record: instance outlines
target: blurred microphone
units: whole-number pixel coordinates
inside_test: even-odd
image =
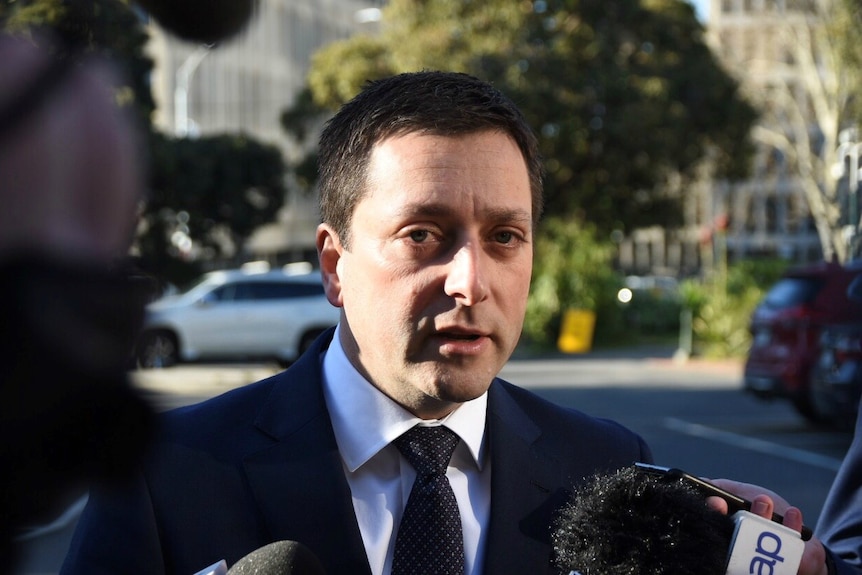
[[[210,44],[227,39],[243,30],[256,10],[259,0],[136,0],[137,4],[151,15],[165,29],[185,40],[206,44]]]
[[[255,550],[241,559],[228,570],[227,575],[325,575],[325,571],[319,559],[303,544],[293,541],[277,541]]]
[[[562,511],[554,527],[553,539],[556,564],[562,569],[588,575],[626,574],[631,575],[724,575],[728,552],[734,532],[734,519],[707,507],[704,497],[693,487],[681,482],[667,482],[660,477],[644,473],[631,466],[611,475],[598,475],[575,492],[571,501]]]

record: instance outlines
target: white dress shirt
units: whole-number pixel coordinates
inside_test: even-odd
[[[341,345],[338,327],[323,360],[323,378],[325,399],[351,491],[353,504],[371,569],[372,575],[388,575],[391,571],[397,529],[415,479],[415,471],[391,442],[416,424],[445,425],[461,438],[447,469],[447,475],[458,503],[464,539],[466,575],[479,575],[482,571],[490,509],[490,462],[484,437],[487,400],[487,392],[478,398],[463,404],[442,420],[424,421],[414,416],[368,382],[351,364]]]

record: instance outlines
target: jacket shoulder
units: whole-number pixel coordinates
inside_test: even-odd
[[[496,404],[504,406],[509,400],[536,426],[537,444],[565,459],[585,457],[588,452],[590,460],[596,457],[592,454],[604,452],[614,460],[629,464],[637,461],[652,462],[652,455],[646,443],[640,435],[616,421],[589,415],[581,411],[554,403],[528,390],[498,379]],[[506,417],[515,417],[514,413],[509,413]],[[617,467],[615,462],[610,467]]]

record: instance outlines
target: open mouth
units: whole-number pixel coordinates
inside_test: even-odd
[[[478,334],[457,333],[449,332],[440,332],[439,336],[449,339],[464,341],[475,341],[482,337]]]

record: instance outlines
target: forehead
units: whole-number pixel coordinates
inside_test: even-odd
[[[416,181],[468,180],[480,177],[508,180],[517,185],[522,179],[529,183],[527,164],[515,141],[505,133],[497,131],[483,131],[453,136],[448,136],[416,132],[389,136],[382,139],[373,146],[369,154],[368,173],[370,179],[377,178],[372,184],[380,185],[392,178],[401,178]]]
[[[531,210],[531,189],[526,163],[520,150],[511,137],[500,131],[484,131],[455,136],[444,136],[422,133],[411,133],[387,137],[377,143],[371,151],[365,199],[377,202],[408,204],[428,210],[451,210],[455,206],[466,207],[465,204],[483,204],[483,209],[494,211],[498,208],[508,212],[515,208],[526,210],[528,218]]]

